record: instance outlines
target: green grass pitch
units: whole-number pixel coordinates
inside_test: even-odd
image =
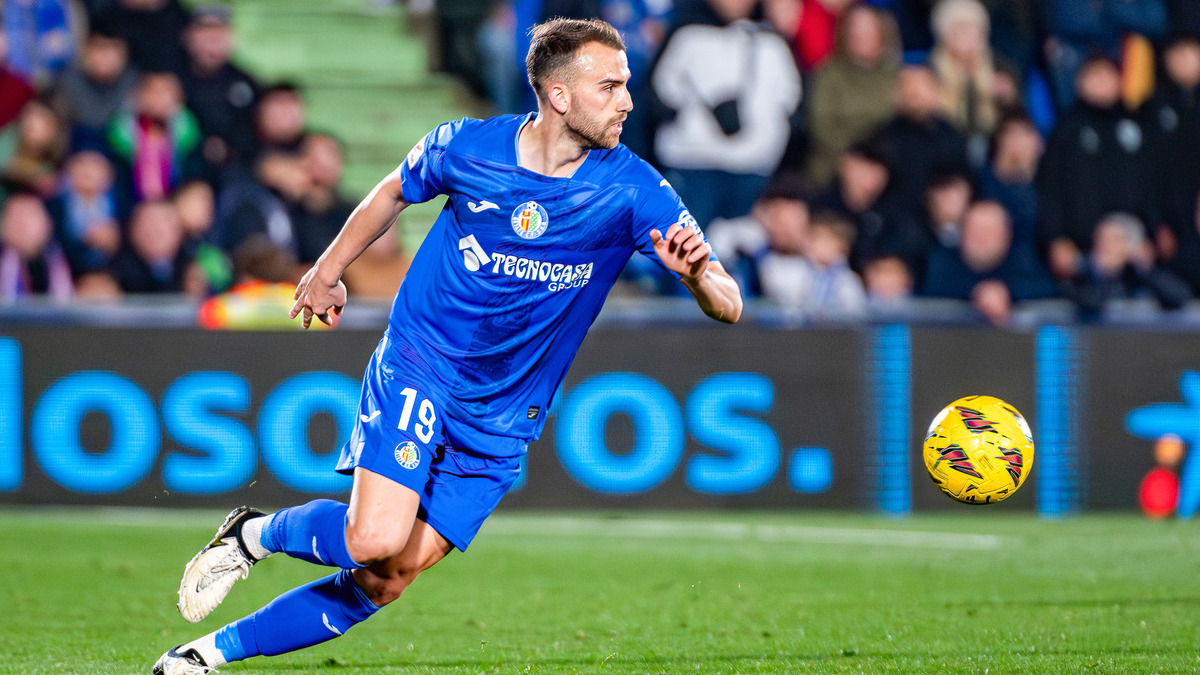
[[[1200,540],[1192,523],[1146,521],[1132,515],[1092,515],[1059,521],[967,507],[950,513],[895,520],[839,513],[500,513],[489,522],[467,555],[455,553],[416,582],[405,597],[344,637],[302,652],[225,666],[226,674],[291,673],[364,674],[519,673],[1159,673],[1200,671]],[[324,573],[313,565],[277,556],[257,566],[214,614],[196,627],[181,620],[173,605],[180,571],[224,515],[219,512],[56,509],[0,509],[0,673],[144,673],[163,650],[248,613],[284,590]]]

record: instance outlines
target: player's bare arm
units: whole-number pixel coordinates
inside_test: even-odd
[[[743,305],[739,287],[718,261],[710,261],[711,247],[696,227],[685,227],[677,223],[669,227],[665,235],[655,228],[649,232],[656,253],[667,268],[679,274],[682,282],[693,296],[704,313],[717,320],[728,323],[736,323],[740,317]]]
[[[400,168],[396,170],[379,182],[354,210],[342,229],[326,250],[302,278],[294,294],[295,303],[289,314],[292,319],[301,314],[304,328],[308,328],[314,316],[328,325],[332,320],[330,314],[339,315],[346,302],[347,292],[340,279],[346,267],[391,226],[407,205],[402,196]]]

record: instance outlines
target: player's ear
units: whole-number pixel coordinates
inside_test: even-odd
[[[569,110],[571,98],[570,91],[564,83],[554,83],[549,88],[547,94],[548,103],[560,114],[564,114]]]

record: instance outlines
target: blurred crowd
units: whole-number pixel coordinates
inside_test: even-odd
[[[339,193],[344,151],[337,136],[308,128],[303,91],[288,82],[266,84],[231,62],[234,45],[229,5],[202,5],[190,10],[175,0],[5,0],[0,11],[0,301],[43,295],[59,299],[114,300],[128,294],[184,294],[193,298],[288,297],[305,264],[316,260],[355,206]],[[375,245],[366,263],[397,284],[405,263],[392,236]],[[218,326],[230,313],[226,302],[210,305],[201,317]],[[379,294],[377,275],[367,275],[358,291]]]
[[[855,317],[903,309],[919,297],[961,299],[994,324],[1009,323],[1015,302],[1057,298],[1087,321],[1122,303],[1176,310],[1200,291],[1200,227],[1197,216],[1200,145],[1200,2],[1187,0],[513,0],[485,3],[475,42],[487,67],[482,88],[499,110],[524,110],[531,105],[520,81],[519,58],[527,41],[522,28],[551,15],[602,16],[621,28],[629,46],[635,107],[621,140],[658,166],[704,228],[723,263],[748,291],[815,318]],[[652,266],[636,259],[625,276],[640,288],[677,292]]]
[[[1173,311],[1200,292],[1200,2],[1177,0],[468,0],[436,3],[412,0],[407,9],[432,21],[437,66],[459,74],[497,112],[523,112],[536,107],[522,68],[528,27],[551,16],[602,17],[621,29],[628,46],[635,104],[621,141],[659,167],[707,233],[717,254],[746,291],[809,317],[840,319],[904,310],[922,297],[962,300],[993,324],[1007,324],[1017,303],[1047,299],[1068,300],[1084,321],[1100,317],[1115,304],[1133,302]],[[326,247],[354,206],[339,193],[343,156],[337,137],[308,128],[302,91],[290,83],[265,84],[230,61],[234,48],[229,5],[185,7],[178,0],[4,0],[0,13],[0,297],[117,298],[124,294],[181,293],[200,299],[244,290],[251,299],[272,288],[280,293]],[[384,237],[346,274],[353,293],[387,297],[406,270],[396,237]],[[635,257],[623,275],[626,288],[648,293],[678,294],[681,289],[649,261]],[[228,304],[201,314],[217,326],[234,312]]]

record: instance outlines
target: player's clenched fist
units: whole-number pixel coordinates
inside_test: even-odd
[[[664,236],[658,229],[652,229],[649,233],[655,252],[667,268],[686,278],[697,279],[703,275],[708,267],[711,248],[698,228],[693,226],[684,226],[677,223],[670,226]]]
[[[304,329],[309,328],[314,316],[323,323],[332,326],[340,315],[347,301],[347,289],[339,279],[333,286],[321,280],[317,272],[317,268],[313,267],[302,277],[294,293],[295,302],[289,313],[291,319],[301,315]]]

